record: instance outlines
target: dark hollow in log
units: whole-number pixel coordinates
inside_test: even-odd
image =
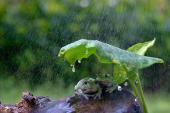
[[[56,101],[52,100],[47,97],[40,97],[42,96],[37,97],[28,92],[23,93],[22,101],[15,105],[8,105],[0,104],[0,113],[142,113],[138,102],[135,98],[129,91],[125,90],[121,91],[115,91],[111,94],[108,94],[106,93],[102,95],[102,99],[98,99],[94,100],[95,99],[85,100],[84,98],[75,96],[66,98],[61,100]]]

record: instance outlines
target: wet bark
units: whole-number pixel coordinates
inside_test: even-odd
[[[138,101],[136,101],[135,97],[128,91],[126,90],[122,90],[124,91],[114,91],[114,92],[110,94],[108,93],[102,94],[102,99],[93,100],[95,99],[85,100],[84,98],[75,96],[71,97],[68,97],[64,99],[55,101],[56,100],[51,100],[50,98],[41,96],[33,96],[31,93],[27,92],[23,93],[22,100],[18,103],[14,105],[10,105],[0,104],[0,113],[141,113],[140,107]]]

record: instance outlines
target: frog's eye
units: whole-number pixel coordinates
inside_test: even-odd
[[[98,84],[98,81],[95,81],[95,84]]]
[[[107,74],[103,74],[105,75],[103,76],[107,78],[108,77]]]
[[[85,80],[84,84],[87,85],[87,82]]]
[[[109,77],[109,74],[105,74],[105,77]]]

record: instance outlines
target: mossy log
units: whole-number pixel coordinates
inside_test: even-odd
[[[71,97],[68,97],[64,99],[56,101],[51,99],[47,97],[43,97],[39,96],[37,97],[28,92],[24,92],[22,98],[21,102],[18,103],[14,105],[10,105],[0,104],[0,113],[142,113],[138,102],[135,98],[130,92],[126,90],[121,90],[123,91],[115,91],[111,94],[103,94],[101,99],[94,100],[94,99],[85,100],[84,98],[75,96]]]

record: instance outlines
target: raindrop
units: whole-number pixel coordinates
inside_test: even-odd
[[[118,91],[122,91],[122,87],[120,86],[118,86]]]
[[[138,80],[137,81],[136,79],[135,84],[138,84]]]
[[[110,77],[110,74],[106,74],[103,76],[107,77]]]
[[[81,60],[78,60],[78,63],[81,63]]]
[[[10,108],[8,106],[4,106],[6,107],[4,108],[8,110]]]
[[[106,75],[109,76],[111,75],[107,73]]]
[[[89,2],[91,1],[88,0],[82,0],[80,1],[80,5],[83,9],[84,8],[89,6]]]
[[[128,82],[126,82],[125,81],[124,86],[128,86]]]
[[[75,72],[75,67],[72,63],[71,65],[72,69],[72,72]]]
[[[109,6],[114,7],[117,3],[119,1],[113,0],[109,0],[108,3]]]

